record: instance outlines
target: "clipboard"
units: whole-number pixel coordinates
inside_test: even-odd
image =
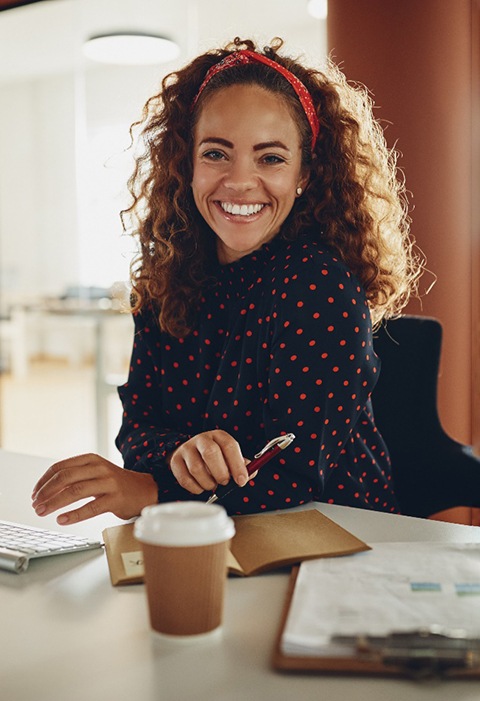
[[[272,665],[276,671],[291,673],[313,673],[329,675],[374,676],[382,677],[423,679],[440,677],[444,679],[461,680],[474,680],[480,678],[480,638],[469,639],[460,637],[450,638],[435,630],[421,630],[412,632],[406,645],[405,636],[399,635],[396,640],[402,644],[395,645],[395,635],[384,638],[383,642],[377,639],[374,646],[368,646],[368,640],[356,639],[356,653],[343,656],[306,656],[285,654],[282,649],[282,640],[300,566],[294,566],[291,572],[288,589],[274,646]],[[443,645],[449,638],[454,644],[450,647]],[[411,640],[417,641],[415,646],[411,647]],[[418,654],[410,654],[416,650]]]

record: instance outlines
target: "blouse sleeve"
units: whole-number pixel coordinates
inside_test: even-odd
[[[123,406],[123,418],[116,444],[123,457],[124,467],[130,470],[152,474],[159,487],[159,501],[182,500],[195,497],[181,487],[175,479],[167,462],[167,455],[191,436],[169,428],[163,415],[160,399],[161,395],[161,374],[157,363],[159,351],[157,324],[153,314],[146,312],[134,313],[134,338],[131,362],[127,382],[117,389]]]

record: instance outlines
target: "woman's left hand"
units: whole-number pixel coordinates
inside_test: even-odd
[[[66,525],[82,521],[100,514],[110,512],[122,519],[129,519],[140,514],[143,507],[157,502],[157,487],[152,475],[126,470],[96,454],[84,454],[53,464],[40,479],[35,486],[32,494],[33,506],[38,516],[45,516],[57,510],[81,500],[91,498],[88,503],[60,515],[56,521],[61,525]]]

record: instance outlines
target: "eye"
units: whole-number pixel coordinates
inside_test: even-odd
[[[285,159],[278,155],[274,154],[271,154],[263,156],[262,161],[267,165],[275,165],[280,164],[285,162]]]
[[[225,154],[219,150],[215,149],[211,149],[201,154],[203,158],[205,158],[209,160],[216,161],[223,160],[221,159],[225,158]]]

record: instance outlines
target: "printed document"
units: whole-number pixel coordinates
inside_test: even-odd
[[[412,543],[376,543],[370,551],[342,557],[311,560],[301,564],[282,639],[281,647],[284,654],[304,656],[345,656],[355,651],[346,649],[345,645],[331,644],[332,636],[358,636],[362,635],[385,636],[394,632],[412,632],[438,625],[450,631],[480,637],[480,544]]]

